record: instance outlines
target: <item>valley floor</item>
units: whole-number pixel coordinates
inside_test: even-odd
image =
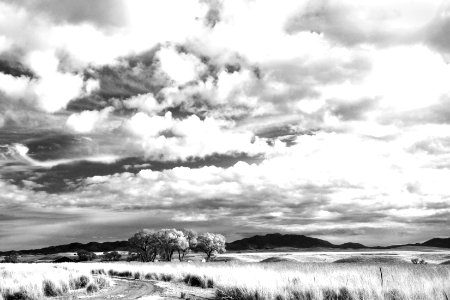
[[[319,252],[305,251],[227,253],[218,256],[214,262],[202,263],[200,254],[191,254],[188,258],[191,262],[162,262],[150,263],[128,262],[98,262],[80,263],[0,264],[0,300],[19,299],[43,299],[47,297],[57,300],[80,299],[140,299],[144,300],[173,299],[264,300],[297,300],[301,299],[318,300],[326,299],[405,300],[448,300],[450,296],[450,265],[440,264],[450,259],[450,251],[439,251],[435,250],[419,251],[411,249],[407,251],[323,251]],[[411,263],[411,258],[420,258],[426,260],[429,264],[417,265]]]

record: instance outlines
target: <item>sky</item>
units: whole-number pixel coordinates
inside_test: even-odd
[[[0,250],[23,249],[77,242],[125,240],[140,228],[186,228],[223,233],[229,241],[249,236],[274,232],[304,234],[337,243],[358,242],[373,246],[424,241],[432,237],[450,237],[450,198],[450,5],[447,1],[423,0],[309,0],[235,0],[110,0],[0,0]]]

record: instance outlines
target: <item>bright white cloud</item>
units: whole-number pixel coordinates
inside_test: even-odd
[[[65,124],[74,131],[78,133],[88,133],[92,132],[95,128],[108,118],[109,114],[114,110],[111,106],[100,111],[83,111],[79,113],[75,113],[69,116]]]
[[[160,63],[161,69],[164,73],[168,75],[171,80],[175,81],[176,84],[181,85],[185,84],[198,78],[198,76],[205,72],[205,67],[198,58],[190,54],[180,53],[172,48],[163,48],[157,52],[157,57]]]
[[[189,157],[202,157],[218,153],[223,154],[246,153],[250,155],[269,153],[273,151],[273,147],[269,146],[264,140],[256,137],[249,131],[233,130],[233,122],[229,122],[208,118],[201,120],[195,115],[182,120],[174,119],[169,111],[163,116],[150,116],[144,113],[140,112],[132,117],[126,125],[125,129],[134,134],[137,138],[136,143],[148,157],[168,160],[185,159]]]

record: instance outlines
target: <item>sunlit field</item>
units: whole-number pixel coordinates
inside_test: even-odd
[[[289,262],[269,263],[191,263],[185,262],[159,263],[135,263],[119,262],[117,263],[75,263],[30,265],[26,264],[9,265],[5,264],[0,267],[1,276],[0,287],[4,299],[17,299],[8,297],[11,293],[20,292],[30,295],[30,299],[39,299],[45,296],[44,282],[51,281],[63,293],[75,288],[74,281],[81,276],[86,276],[91,283],[105,276],[147,281],[163,281],[171,283],[180,283],[206,289],[214,289],[216,299],[274,299],[278,300],[289,299],[447,299],[450,295],[450,267],[443,265],[426,265],[398,264],[392,265],[296,263]]]
[[[42,299],[46,297],[52,297],[64,295],[76,291],[82,291],[86,293],[92,293],[104,288],[107,288],[110,284],[110,279],[105,276],[97,276],[94,278],[88,268],[75,269],[70,266],[63,266],[52,264],[2,264],[0,267],[0,300],[19,299]]]

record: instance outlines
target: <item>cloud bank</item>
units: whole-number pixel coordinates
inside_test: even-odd
[[[74,240],[124,239],[138,227],[160,227],[166,224],[222,231],[231,239],[267,231],[294,232],[326,238],[336,242],[355,241],[376,244],[418,241],[433,236],[448,236],[448,206],[449,134],[449,6],[439,1],[295,1],[218,1],[214,0],[102,1],[20,1],[0,0],[0,168],[1,203],[0,228],[15,228],[1,231],[2,248],[41,246]],[[80,228],[68,237],[64,237],[69,227]]]

